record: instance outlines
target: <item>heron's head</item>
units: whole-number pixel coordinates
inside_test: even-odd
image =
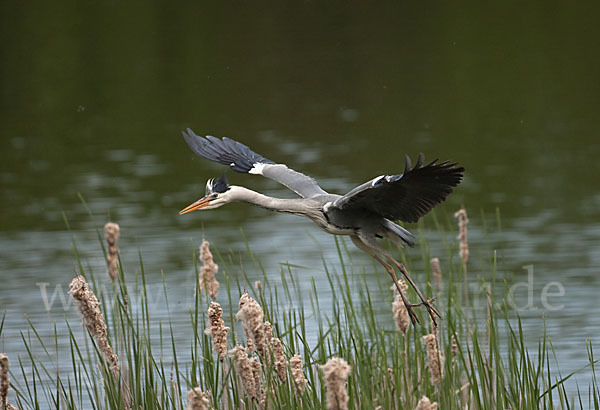
[[[217,208],[231,201],[228,194],[230,191],[230,186],[227,181],[225,174],[223,174],[219,179],[208,179],[206,186],[206,195],[202,198],[180,211],[179,214],[182,215],[195,210],[204,209],[212,209]]]

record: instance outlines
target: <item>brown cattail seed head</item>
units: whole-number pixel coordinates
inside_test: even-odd
[[[211,302],[208,311],[208,315],[210,327],[205,330],[205,334],[212,336],[213,348],[218,355],[221,361],[225,358],[227,351],[227,335],[230,329],[231,328],[225,326],[222,317],[223,310],[218,302]]]
[[[321,366],[324,376],[327,393],[326,397],[327,407],[328,410],[346,410],[348,407],[348,398],[346,382],[348,376],[350,372],[351,368],[346,361],[340,358],[334,357],[327,362],[326,364]]]
[[[241,297],[239,303],[239,310],[236,315],[237,318],[242,321],[242,325],[245,330],[246,334],[253,343],[259,355],[263,358],[265,357],[265,353],[266,343],[264,335],[264,327],[263,325],[264,313],[258,302],[251,297],[245,292]]]
[[[282,343],[280,339],[276,337],[272,337],[270,340],[270,345],[274,355],[275,359],[275,368],[280,380],[284,383],[287,379],[287,369],[288,363],[285,357]]]
[[[244,327],[243,326],[243,331],[246,338],[246,343],[247,347],[246,348],[248,353],[252,353],[256,351],[256,348],[252,338],[250,334],[246,328]]]
[[[262,368],[258,358],[255,356],[249,359],[252,370],[254,380],[254,384],[256,393],[256,398],[260,404],[261,408],[265,408],[266,394],[263,387],[261,373]]]
[[[187,410],[210,410],[210,402],[207,394],[202,391],[199,387],[195,388],[187,392],[188,403]]]
[[[435,402],[432,403],[428,397],[424,396],[419,400],[419,401],[415,410],[435,410],[438,408],[438,404],[439,403]]]
[[[434,283],[438,291],[442,290],[441,289],[442,277],[439,258],[435,257],[430,260],[430,264],[432,272]]]
[[[269,346],[272,352],[273,351],[273,347],[271,341],[273,337],[273,330],[271,325],[269,321],[265,321],[262,325],[263,332],[263,336],[265,341],[265,344]],[[270,354],[266,354],[263,358],[265,364],[269,364],[271,360],[271,358]]]
[[[289,361],[290,368],[292,377],[294,384],[294,390],[297,395],[301,395],[303,394],[307,384],[307,381],[304,375],[303,371],[302,360],[300,355],[294,355]]]
[[[213,300],[217,298],[219,287],[219,283],[216,279],[215,275],[218,271],[218,266],[214,261],[213,256],[210,250],[210,242],[203,240],[200,249],[200,261],[202,264],[199,281],[200,290],[206,290],[208,294]]]
[[[259,399],[255,383],[253,365],[248,357],[246,349],[240,345],[236,345],[233,349],[229,351],[229,356],[233,358],[235,368],[239,378],[240,378],[245,391],[251,397],[257,400]]]
[[[458,354],[459,349],[456,337],[453,335],[451,339],[451,352],[453,357],[456,357]]]
[[[120,236],[120,229],[118,224],[111,222],[107,222],[104,227],[105,239],[107,243],[107,252],[106,257],[108,272],[109,276],[114,280],[118,277],[118,260],[119,250],[117,246],[117,242]]]
[[[269,321],[265,321],[263,324],[263,332],[266,340],[269,341],[270,341],[270,339],[274,337],[273,333],[273,329],[271,324]]]
[[[435,334],[429,334],[422,337],[425,344],[426,349],[428,366],[430,370],[432,384],[439,386],[441,382],[442,370],[444,359],[442,353],[438,351],[437,339]]]
[[[74,298],[78,309],[83,318],[83,324],[95,339],[101,352],[113,371],[115,372],[119,371],[118,358],[108,342],[107,335],[107,328],[101,312],[99,308],[99,302],[95,295],[89,287],[83,276],[79,275],[71,281],[69,294]]]
[[[8,374],[9,362],[8,358],[6,354],[2,353],[0,356],[0,409],[3,409],[7,404],[7,397],[10,384],[10,380]]]
[[[392,305],[392,310],[394,318],[396,324],[398,329],[405,335],[410,323],[410,317],[402,298],[394,284],[392,288],[395,292],[396,296]],[[406,291],[408,287],[406,283],[403,279],[399,279],[399,284],[402,291],[406,296]]]
[[[464,264],[466,264],[468,260],[469,256],[469,250],[467,236],[467,225],[469,222],[465,208],[464,207],[457,211],[453,216],[458,219],[459,234],[457,238],[459,239],[459,254]]]

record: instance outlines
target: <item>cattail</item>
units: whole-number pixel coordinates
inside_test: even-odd
[[[248,353],[252,353],[256,351],[256,348],[252,338],[250,334],[246,328],[244,327],[243,326],[243,331],[246,338],[246,348]]]
[[[265,343],[269,348],[271,352],[273,351],[273,347],[271,343],[271,339],[273,338],[273,331],[271,323],[269,321],[265,321],[262,325],[263,332],[263,336],[265,341]],[[265,364],[269,364],[271,360],[271,358],[270,354],[266,354],[262,359],[264,360]]]
[[[92,290],[89,287],[83,276],[79,275],[71,281],[69,293],[75,300],[78,309],[83,318],[83,324],[89,332],[96,340],[98,347],[105,359],[110,365],[112,370],[115,372],[119,371],[118,357],[114,352],[107,339],[107,328],[102,314],[99,308],[99,302]]]
[[[438,404],[439,403],[435,402],[432,403],[428,397],[424,396],[419,400],[419,401],[415,410],[435,410],[438,408]]]
[[[350,372],[351,368],[345,360],[340,358],[334,357],[327,362],[326,364],[321,366],[324,376],[327,392],[326,396],[327,410],[347,410],[348,406],[348,398],[346,382],[348,376]]]
[[[225,357],[227,352],[227,334],[231,328],[225,326],[222,317],[223,310],[218,302],[211,302],[208,311],[208,315],[210,327],[205,330],[205,334],[212,336],[213,348],[222,362]]]
[[[263,324],[263,330],[264,336],[267,341],[269,341],[274,337],[273,330],[271,323],[269,321],[265,321]]]
[[[430,264],[435,285],[439,292],[441,289],[442,277],[441,273],[440,264],[439,258],[435,257],[430,260]]]
[[[199,387],[195,388],[187,392],[188,403],[187,410],[210,410],[210,402],[207,394],[202,391]]]
[[[200,290],[206,290],[209,295],[213,300],[217,298],[219,287],[219,282],[216,280],[215,275],[218,271],[218,266],[214,261],[213,256],[209,248],[211,243],[206,240],[203,240],[200,249],[200,262],[202,262],[202,266],[200,274],[199,284]]]
[[[459,234],[458,237],[460,245],[459,250],[459,254],[462,260],[464,265],[468,262],[469,252],[467,237],[467,225],[469,222],[467,215],[466,209],[464,207],[457,211],[453,216],[458,219]]]
[[[295,355],[289,359],[289,363],[292,377],[294,384],[294,388],[296,395],[301,395],[303,394],[307,384],[307,381],[304,375],[303,371],[302,360],[300,355]]]
[[[264,313],[258,302],[251,297],[245,292],[241,297],[239,303],[239,310],[235,317],[242,321],[242,325],[245,330],[247,336],[253,343],[257,351],[261,358],[265,358],[265,343],[263,319],[264,319]]]
[[[453,335],[451,339],[451,352],[453,357],[456,357],[458,354],[459,349],[456,337]]]
[[[437,339],[435,334],[429,334],[422,337],[425,344],[426,349],[428,366],[430,370],[432,384],[439,386],[441,382],[441,374],[444,358],[442,354],[438,350]]]
[[[263,409],[265,406],[266,398],[266,394],[264,390],[262,382],[261,373],[262,368],[258,358],[255,356],[251,358],[250,357],[249,361],[252,368],[252,372],[253,376],[255,389],[256,393],[256,398]]]
[[[393,316],[395,320],[398,329],[404,334],[406,334],[408,327],[410,323],[410,319],[409,314],[403,301],[402,297],[395,286],[392,287],[396,295],[392,307]],[[406,295],[406,291],[408,287],[406,283],[403,279],[399,279],[398,281],[401,289],[404,295]]]
[[[282,343],[280,339],[276,337],[272,337],[270,340],[270,344],[275,360],[275,368],[280,380],[284,383],[287,379],[287,369],[288,363],[285,357]]]
[[[10,384],[10,380],[8,374],[9,362],[8,358],[6,354],[2,353],[0,356],[0,408],[3,409],[7,406],[8,402],[7,401],[7,397]]]
[[[257,392],[252,362],[248,357],[247,351],[243,346],[238,344],[233,349],[229,351],[229,356],[233,358],[235,368],[241,380],[244,389],[250,397],[258,400],[259,398]]]
[[[119,250],[116,244],[120,236],[120,229],[118,224],[111,222],[107,222],[104,227],[105,239],[108,245],[107,250],[106,258],[109,276],[114,280],[117,278],[119,269],[118,268],[118,260]]]

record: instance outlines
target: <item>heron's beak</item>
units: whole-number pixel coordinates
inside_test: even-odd
[[[210,197],[207,196],[193,203],[185,208],[179,212],[179,216],[202,208],[209,205],[210,203]]]

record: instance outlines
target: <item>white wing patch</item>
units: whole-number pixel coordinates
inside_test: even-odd
[[[386,178],[386,176],[385,175],[381,175],[372,180],[371,186],[373,187],[379,183],[382,179]]]
[[[255,163],[252,168],[247,172],[251,174],[263,175],[263,170],[265,166],[265,164],[261,163]]]

